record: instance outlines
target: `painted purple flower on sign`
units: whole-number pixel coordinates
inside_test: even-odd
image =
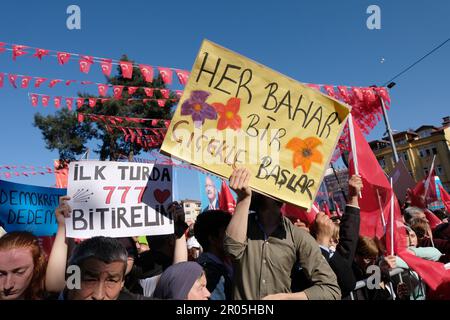
[[[209,119],[213,120],[217,119],[217,113],[215,109],[205,101],[211,93],[201,90],[191,91],[191,96],[182,104],[181,109],[181,115],[191,115],[195,126],[200,127],[204,123],[205,119]]]

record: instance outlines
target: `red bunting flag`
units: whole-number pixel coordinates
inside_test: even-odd
[[[46,78],[38,77],[37,77],[35,81],[34,87],[36,88],[40,87],[41,84],[47,80]]]
[[[66,106],[70,111],[72,110],[73,102],[73,98],[67,98],[65,99],[66,101]]]
[[[133,95],[139,87],[135,87],[131,86],[129,87],[128,88],[128,93],[129,95]]]
[[[140,64],[139,66],[142,76],[146,82],[152,82],[153,80],[154,74],[153,67],[151,66]]]
[[[27,88],[32,77],[30,76],[23,76],[21,82],[21,88]]]
[[[85,122],[84,121],[84,115],[82,113],[78,113],[77,115],[77,119],[79,123]]]
[[[54,104],[55,108],[59,108],[61,103],[61,98],[59,95],[58,97],[54,97]]]
[[[152,88],[144,87],[144,91],[146,95],[146,96],[151,97],[153,96],[153,93],[154,89]]]
[[[110,59],[101,59],[100,63],[103,74],[108,77],[110,76],[112,69],[112,60]]]
[[[31,97],[31,102],[33,107],[36,107],[38,104],[38,95],[36,94],[32,94],[30,95]]]
[[[183,91],[181,90],[176,90],[175,92],[178,98],[182,98],[181,97],[183,93]]]
[[[132,77],[133,67],[132,62],[126,61],[120,61],[120,63],[119,63],[122,73],[122,77],[127,79],[131,79]]]
[[[97,100],[96,98],[89,98],[89,105],[92,109],[93,108],[96,106]]]
[[[322,90],[321,89],[320,85],[314,84],[307,84],[307,86],[318,91]]]
[[[76,80],[68,80],[65,82],[66,86],[70,86],[70,84],[76,82]]]
[[[158,67],[159,72],[162,79],[165,84],[171,84],[172,82],[172,70],[169,68],[162,67]]]
[[[94,63],[93,57],[91,56],[86,56],[82,55],[79,61],[80,71],[84,73],[89,73],[91,65]]]
[[[122,95],[122,93],[124,86],[119,85],[115,85],[113,88],[114,98],[116,99],[120,99]]]
[[[189,72],[184,70],[177,70],[179,69],[175,70],[178,78],[179,79],[179,83],[184,86],[185,85],[186,85],[189,75]]]
[[[77,98],[77,102],[76,100],[77,105],[77,109],[80,109],[84,104],[85,99],[83,98]]]
[[[89,85],[94,83],[91,81],[81,81],[80,83],[83,85]]]
[[[6,52],[4,51],[7,50],[3,47],[6,45],[4,42],[0,42],[0,53]]]
[[[157,99],[158,106],[160,107],[164,107],[166,102],[166,100],[164,99]]]
[[[52,79],[49,84],[49,87],[52,88],[57,84],[63,81],[59,79]]]
[[[169,97],[170,90],[166,89],[159,89],[160,92],[163,97],[163,98],[168,99]]]
[[[62,65],[66,64],[69,60],[71,55],[69,53],[65,52],[57,52],[57,59],[59,64]]]
[[[36,52],[32,55],[38,58],[40,60],[42,60],[42,57],[48,55],[49,55],[49,50],[43,49],[38,49],[40,48],[36,49]]]
[[[17,76],[18,75],[10,74],[9,73],[8,77],[10,84],[15,88],[17,88],[16,82]]]
[[[41,99],[42,105],[45,107],[47,107],[50,99],[51,98],[47,95],[43,95]]]
[[[335,95],[334,87],[330,85],[324,85],[323,87],[327,95],[333,98],[336,98],[336,93]]]
[[[108,89],[108,85],[106,84],[98,84],[98,91],[100,96],[106,96],[107,94]]]
[[[29,52],[24,51],[24,49],[28,48],[27,46],[19,45],[13,45],[12,48],[13,60],[15,61],[17,57],[27,54]]]
[[[4,74],[2,71],[0,74],[0,88],[3,87],[4,81]]]

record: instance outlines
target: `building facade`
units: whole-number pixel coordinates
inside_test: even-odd
[[[415,130],[402,131],[394,134],[393,136],[399,158],[402,159],[413,179],[417,182],[425,178],[431,169],[434,156],[435,160],[434,166],[436,174],[440,179],[444,188],[450,192],[450,116],[443,118],[442,126],[438,127],[431,125],[424,125]],[[376,140],[369,143],[378,161],[388,175],[393,170],[395,163],[391,146],[387,137],[380,140]]]

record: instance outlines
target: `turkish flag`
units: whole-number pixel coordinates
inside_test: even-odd
[[[386,233],[386,246],[389,254],[391,254],[391,244],[393,241],[393,246],[394,254],[406,249],[406,234],[404,229],[400,207],[398,201],[390,184],[365,138],[364,137],[358,125],[354,121],[353,126],[356,151],[352,149],[349,155],[349,177],[355,174],[355,169],[354,158],[357,158],[358,170],[363,182],[363,187],[361,191],[362,198],[359,201],[361,221],[360,230],[360,235],[364,236],[382,238]],[[393,210],[392,214],[393,220],[391,222],[391,207]],[[395,238],[391,239],[391,229]],[[382,225],[386,222],[386,226]]]
[[[129,95],[133,95],[139,87],[130,86],[129,88],[128,86],[128,93]]]
[[[151,97],[153,96],[153,93],[154,89],[152,88],[144,87],[144,91],[146,95],[146,96]]]
[[[23,76],[21,81],[19,82],[21,83],[20,86],[22,88],[28,88],[28,86],[30,83],[31,77],[29,76]]]
[[[4,73],[2,72],[0,72],[0,88],[3,87],[4,83]]]
[[[40,77],[36,78],[34,86],[36,88],[40,87],[40,85],[48,79],[45,78]]]
[[[71,55],[69,53],[63,52],[57,52],[57,59],[59,64],[62,65],[63,65],[69,61]]]
[[[89,98],[89,105],[92,109],[93,108],[96,106],[97,100],[96,98]]]
[[[189,72],[184,70],[177,70],[177,69],[175,70],[180,84],[184,86],[187,83],[189,75]]]
[[[65,99],[66,101],[66,107],[70,110],[72,110],[73,102],[73,98],[67,98]]]
[[[36,52],[32,55],[38,58],[40,60],[42,60],[42,57],[48,55],[49,55],[49,50],[43,49],[38,49],[40,48],[36,49]]]
[[[236,201],[233,196],[230,189],[224,180],[223,181],[222,179],[221,190],[218,197],[220,210],[226,211],[232,214],[234,213],[236,205]]]
[[[153,68],[152,66],[140,64],[139,66],[142,76],[146,82],[153,82],[154,73]]]
[[[160,107],[164,107],[167,100],[163,99],[157,99],[158,106]]]
[[[17,57],[27,54],[29,52],[24,51],[24,49],[28,48],[27,46],[19,45],[13,45],[12,48],[13,60],[15,61]]]
[[[363,182],[363,187],[361,192],[362,196],[359,202],[361,219],[360,232],[361,235],[371,237],[377,236],[380,239],[383,235],[385,230],[382,221],[382,213],[386,222],[388,220],[390,209],[391,191],[391,187],[384,173],[371,149],[355,121],[353,124],[358,170]],[[353,149],[349,155],[349,177],[355,174],[354,157],[355,157]]]
[[[106,96],[107,94],[108,89],[108,85],[106,84],[98,84],[98,91],[100,96]]]
[[[38,95],[36,94],[32,94],[30,95],[31,97],[31,102],[33,107],[36,107],[38,104]]]
[[[89,73],[91,65],[94,63],[93,57],[91,56],[81,56],[80,60],[79,61],[80,71],[84,73]]]
[[[110,76],[112,69],[112,60],[110,59],[101,59],[100,63],[103,74],[108,77]]]
[[[61,99],[63,99],[59,96],[55,97],[54,98],[54,104],[55,108],[59,108],[61,103]]]
[[[70,86],[70,84],[76,82],[76,80],[68,80],[65,82],[66,86]]]
[[[281,213],[288,218],[292,220],[296,220],[298,219],[302,222],[306,224],[307,228],[308,227],[315,221],[316,216],[319,212],[319,206],[315,201],[311,208],[311,210],[307,211],[305,209],[291,204],[286,203],[285,202],[281,208]]]
[[[51,98],[47,95],[43,95],[41,98],[42,105],[45,107],[47,107],[50,99]]]
[[[16,81],[17,77],[17,75],[13,74],[9,74],[8,77],[10,83],[13,87],[17,89]]]
[[[449,211],[450,213],[450,196],[446,191],[441,185],[439,185],[439,189],[441,197],[441,199],[448,213]]]
[[[27,88],[32,77],[30,76],[23,76],[21,82],[21,88]]]
[[[120,63],[119,63],[122,73],[122,77],[128,79],[132,79],[133,66],[132,62],[126,61],[120,61]]]
[[[165,84],[171,84],[172,82],[172,70],[169,68],[162,67],[158,67],[159,72],[162,79]]]
[[[159,89],[160,92],[163,97],[163,98],[167,99],[169,98],[170,90],[166,89]]]
[[[52,79],[49,84],[49,87],[52,88],[57,84],[61,82],[63,80],[57,79]]]
[[[114,98],[116,99],[120,99],[122,95],[122,93],[124,86],[119,85],[116,85],[114,86],[113,87]]]
[[[85,98],[77,98],[76,102],[77,104],[77,109],[80,109],[84,104]]]

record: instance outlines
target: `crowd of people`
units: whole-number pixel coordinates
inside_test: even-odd
[[[185,223],[183,207],[175,201],[167,207],[174,220],[174,234],[123,238],[97,237],[82,240],[66,238],[65,220],[71,213],[68,196],[62,197],[55,213],[58,227],[51,252],[47,258],[36,236],[26,232],[11,232],[0,236],[0,300],[34,299],[93,300],[136,300],[159,299],[194,300],[327,300],[350,299],[381,300],[422,300],[428,298],[429,289],[416,272],[412,271],[400,257],[388,254],[382,239],[359,236],[360,225],[359,194],[363,185],[361,177],[354,175],[348,180],[349,195],[347,204],[342,216],[335,213],[331,217],[320,211],[313,220],[306,221],[296,214],[281,210],[282,202],[251,190],[249,186],[250,172],[244,168],[237,168],[232,173],[229,184],[238,196],[234,214],[215,209],[208,209],[199,214],[194,224],[190,226]],[[409,253],[427,260],[449,263],[450,257],[450,231],[447,212],[435,213],[442,221],[432,229],[423,208],[408,206],[407,202],[403,207],[404,229],[407,236]],[[380,282],[374,287],[364,286],[358,289],[357,283],[368,279],[370,266],[377,266],[381,271]],[[401,268],[401,280],[391,276],[390,271]]]

